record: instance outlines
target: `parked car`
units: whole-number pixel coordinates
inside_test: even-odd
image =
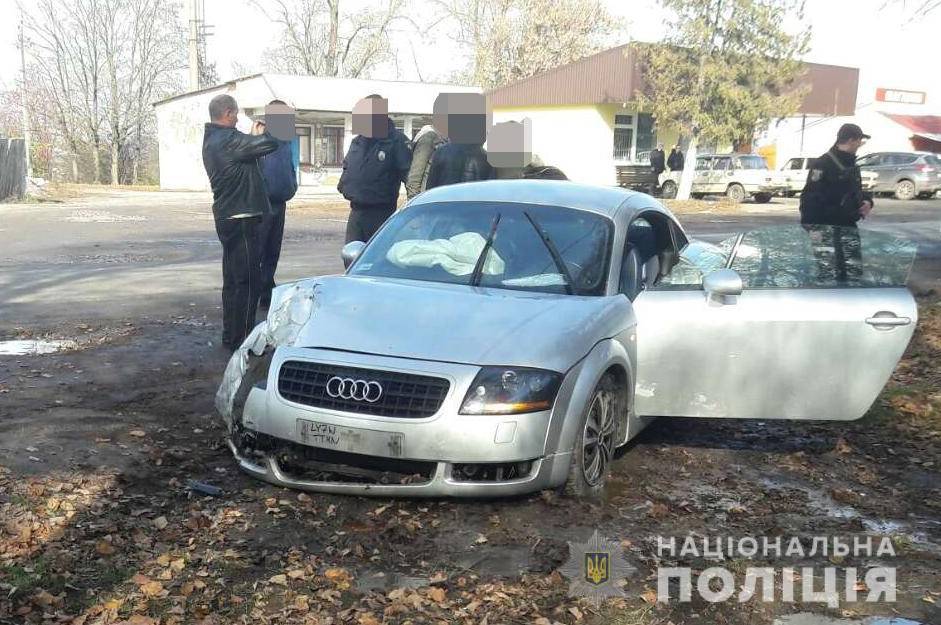
[[[568,182],[508,180],[453,185],[426,191],[396,213],[368,243],[350,242],[343,249],[345,275],[311,278],[276,288],[267,321],[259,324],[229,362],[215,402],[228,427],[230,447],[243,471],[275,484],[306,490],[386,496],[499,496],[555,488],[583,497],[600,496],[616,449],[631,440],[656,416],[850,420],[862,417],[884,386],[912,336],[918,308],[904,284],[914,258],[914,245],[879,232],[836,229],[808,232],[797,223],[742,233],[718,245],[690,240],[672,213],[647,194]]]
[[[876,179],[872,190],[876,193],[892,193],[897,199],[905,200],[933,197],[941,188],[941,158],[937,155],[925,152],[875,152],[863,156],[856,160],[862,171],[876,174]]]
[[[780,171],[780,175],[786,188],[786,196],[791,197],[802,192],[805,185],[809,171],[812,167],[817,158],[807,157],[792,158],[785,162]],[[874,188],[877,177],[876,173],[866,170],[860,170],[863,190],[871,192]]]
[[[750,197],[756,202],[766,203],[776,194],[785,192],[786,188],[784,184],[768,167],[764,157],[752,154],[706,154],[697,157],[691,193],[695,196],[711,194],[724,194],[732,201],[741,202]],[[676,198],[681,172],[665,172],[661,177],[661,195],[666,198]]]

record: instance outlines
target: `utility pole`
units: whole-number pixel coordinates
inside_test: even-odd
[[[204,0],[187,0],[186,8],[188,19],[188,50],[189,88],[192,92],[211,84],[214,80],[212,66],[208,63],[206,41],[207,37],[212,34],[212,26],[205,24],[205,7]]]
[[[199,8],[200,0],[187,0],[187,8],[189,31],[188,41],[189,91],[197,91],[200,87],[199,38]]]
[[[21,87],[21,100],[22,118],[25,153],[25,171],[27,179],[32,177],[30,153],[31,137],[29,126],[29,120],[27,98],[26,68],[25,53],[25,41],[23,21],[21,13],[19,28],[19,38],[21,57],[22,82]]]

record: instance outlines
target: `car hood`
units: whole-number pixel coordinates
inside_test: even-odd
[[[613,336],[634,323],[633,309],[626,297],[577,297],[394,279],[339,276],[303,281],[314,288],[314,310],[294,342],[294,346],[331,349],[387,356],[480,365],[530,366],[564,372],[585,356],[597,342]]]

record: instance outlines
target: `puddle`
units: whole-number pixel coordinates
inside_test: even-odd
[[[920,622],[908,619],[895,617],[867,617],[863,619],[858,619],[836,618],[810,613],[797,613],[795,614],[779,617],[774,620],[773,625],[922,625]]]
[[[78,348],[77,342],[72,340],[8,340],[6,341],[0,341],[0,356],[9,356],[32,355],[51,354],[66,350]]]
[[[419,588],[429,585],[429,580],[423,577],[411,576],[393,572],[373,571],[364,571],[357,576],[355,582],[355,587],[362,592],[376,590],[383,591],[398,588]]]
[[[768,489],[777,490],[791,489],[801,491],[807,495],[809,506],[817,512],[821,512],[832,518],[843,519],[855,519],[860,517],[859,512],[852,507],[839,504],[832,497],[821,490],[786,480],[766,478],[761,480],[762,484]]]

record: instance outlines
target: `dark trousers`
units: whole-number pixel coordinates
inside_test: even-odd
[[[237,348],[255,326],[256,313],[261,283],[258,234],[263,219],[259,216],[231,219],[217,220],[215,224],[218,236],[223,248],[223,287],[222,291],[223,311],[223,344],[233,349]]]
[[[351,209],[346,228],[345,242],[358,241],[367,242],[384,223],[395,211],[396,205],[380,205],[351,203]]]
[[[276,285],[274,279],[281,252],[284,231],[286,207],[285,203],[279,203],[271,202],[272,212],[262,218],[259,236],[260,248],[261,280],[260,300],[264,306],[270,303],[271,291]]]

